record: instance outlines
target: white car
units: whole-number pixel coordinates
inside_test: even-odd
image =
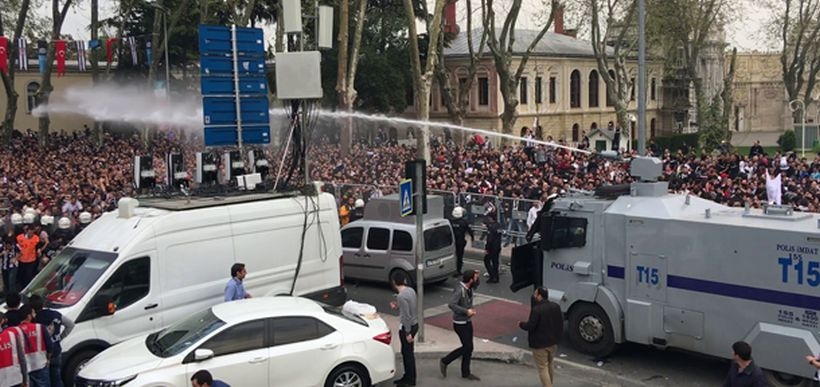
[[[163,330],[126,341],[105,350],[82,367],[75,382],[77,386],[188,386],[192,375],[198,370],[207,369],[215,378],[234,386],[322,386],[355,387],[368,386],[393,378],[396,371],[390,331],[384,320],[376,316],[360,317],[341,312],[338,308],[322,305],[308,299],[295,297],[261,297],[218,304],[182,320]]]

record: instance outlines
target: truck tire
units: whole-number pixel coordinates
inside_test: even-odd
[[[93,349],[86,349],[78,352],[71,357],[65,364],[63,368],[63,381],[65,386],[75,386],[74,380],[79,371],[79,368],[95,356],[101,352]]]
[[[581,302],[577,304],[570,309],[568,319],[569,337],[572,345],[581,352],[600,358],[608,356],[616,350],[617,346],[614,340],[614,335],[612,325],[609,318],[603,309],[599,306],[595,304]]]
[[[764,370],[764,374],[769,386],[774,387],[808,387],[812,386],[812,381],[801,377],[792,375],[769,370]]]
[[[407,279],[407,286],[415,289],[415,284],[414,277],[409,273],[405,270],[397,268],[392,270],[391,271],[388,278],[388,284],[392,284],[392,279],[395,273],[400,272],[404,272],[405,276]]]

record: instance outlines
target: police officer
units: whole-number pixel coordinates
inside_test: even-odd
[[[29,384],[23,344],[23,339],[19,329],[13,327],[3,329],[0,333],[0,385],[15,387]],[[5,326],[5,316],[0,312],[0,326]]]
[[[501,228],[499,224],[496,220],[496,212],[492,212],[488,214],[486,222],[487,232],[487,240],[485,248],[485,255],[484,259],[485,267],[489,275],[488,283],[499,283],[499,261],[501,249],[501,241],[502,237],[501,232]]]
[[[452,219],[450,220],[455,238],[456,257],[457,267],[457,271],[453,277],[457,277],[461,276],[463,265],[463,260],[466,243],[466,236],[468,233],[472,241],[474,241],[474,234],[468,222],[463,217],[465,209],[459,206],[452,209]]]
[[[349,216],[350,222],[352,222],[363,218],[364,212],[365,203],[363,199],[356,199],[353,210],[350,212]]]
[[[29,376],[33,386],[50,386],[50,378],[48,364],[48,359],[50,358],[52,345],[50,340],[47,336],[47,332],[44,325],[34,322],[35,313],[31,305],[27,304],[20,308],[23,320],[18,327],[22,332],[25,342],[25,357],[28,368]]]

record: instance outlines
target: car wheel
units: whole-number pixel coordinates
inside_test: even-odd
[[[610,355],[617,347],[614,341],[614,336],[611,323],[605,311],[597,305],[588,303],[580,303],[570,310],[568,319],[569,321],[568,327],[570,340],[574,347],[581,352],[598,357],[604,357]]]
[[[333,370],[325,383],[325,387],[369,387],[370,383],[368,375],[364,368],[358,365],[349,364],[345,365],[342,365]]]
[[[74,386],[74,380],[78,373],[81,367],[101,351],[91,349],[87,349],[78,352],[69,359],[66,363],[63,370],[63,381],[66,386]]]
[[[395,273],[399,272],[403,272],[404,273],[406,278],[407,278],[407,284],[406,284],[408,287],[415,288],[415,285],[414,276],[413,276],[405,270],[396,268],[398,269],[392,269],[388,278],[388,283],[392,285],[392,279]]]
[[[807,387],[811,386],[811,380],[802,377],[769,370],[764,370],[764,374],[769,386],[776,387]]]

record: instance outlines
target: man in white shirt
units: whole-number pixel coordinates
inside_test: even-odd
[[[539,212],[542,206],[541,202],[539,201],[538,201],[532,204],[534,205],[529,209],[526,222],[527,223],[528,231],[531,229],[536,220],[538,216],[538,212]]]

